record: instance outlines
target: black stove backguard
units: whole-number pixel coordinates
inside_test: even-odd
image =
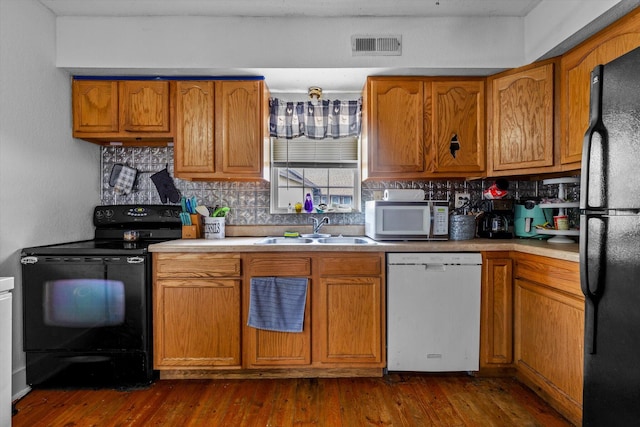
[[[152,351],[151,256],[146,249],[149,243],[180,238],[179,207],[150,205],[140,206],[99,206],[94,210],[95,240],[65,243],[24,249],[22,253],[24,337],[27,383],[35,387],[73,388],[92,387],[126,388],[149,385],[154,379]],[[123,241],[124,230],[139,230],[142,238],[135,242]]]

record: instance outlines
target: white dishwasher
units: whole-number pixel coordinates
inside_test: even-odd
[[[462,371],[477,371],[479,366],[480,307],[482,258],[480,253],[388,253],[387,261],[387,370],[394,371],[437,372]]]

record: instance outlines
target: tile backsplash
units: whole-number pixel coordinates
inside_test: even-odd
[[[103,147],[101,154],[102,179],[101,188],[101,204],[162,204],[155,186],[150,179],[150,175],[167,167],[170,175],[173,177],[173,147]],[[208,206],[225,205],[231,208],[227,220],[227,225],[295,225],[308,223],[308,217],[303,214],[270,214],[270,182],[255,182],[223,181],[190,181],[173,178],[176,188],[185,196],[195,196],[200,204]],[[459,180],[403,181],[379,181],[362,183],[362,203],[375,198],[376,194],[385,189],[408,188],[419,188],[424,190],[428,198],[436,200],[448,200],[453,204],[455,192],[467,192],[471,194],[472,203],[479,203],[482,198],[482,191],[493,184],[493,179],[467,181]],[[516,199],[525,199],[533,197],[556,197],[558,185],[545,185],[540,181],[510,181],[510,197]],[[113,166],[119,163],[138,169],[139,173],[137,184],[133,192],[127,195],[117,194],[109,184],[109,180]],[[364,224],[364,212],[357,213],[330,213],[332,224],[349,225]],[[579,199],[579,186],[567,187],[567,195],[575,200]]]

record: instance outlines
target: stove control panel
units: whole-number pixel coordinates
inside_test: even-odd
[[[180,224],[179,215],[182,207],[175,205],[103,205],[95,207],[93,217],[95,227],[106,226],[123,225],[135,223],[155,223]]]

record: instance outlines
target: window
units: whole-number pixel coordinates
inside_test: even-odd
[[[358,138],[347,138],[335,140],[313,140],[298,138],[296,140],[272,139],[271,160],[271,213],[287,213],[289,204],[293,207],[297,203],[303,203],[307,193],[312,196],[314,207],[325,204],[327,212],[353,212],[360,211],[360,172]]]

